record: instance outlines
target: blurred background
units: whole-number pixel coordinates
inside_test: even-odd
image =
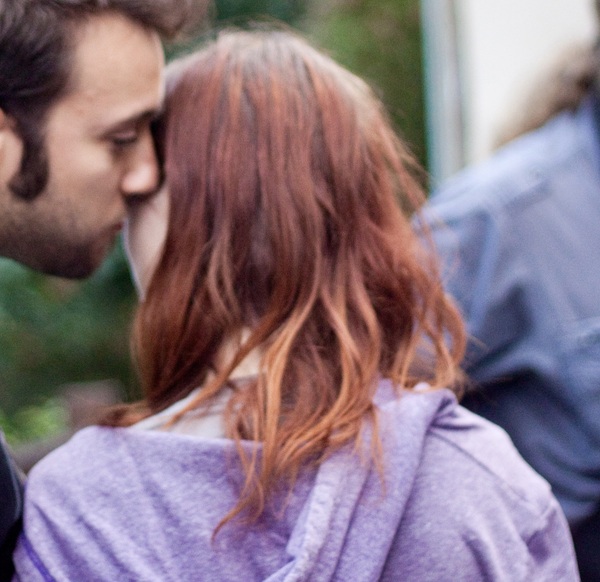
[[[427,171],[426,188],[430,188],[465,165],[488,156],[523,110],[528,96],[535,93],[536,84],[560,61],[592,41],[597,29],[591,0],[421,0],[216,0],[213,21],[218,25],[268,18],[286,22],[351,70],[369,81],[386,104],[398,130]],[[120,243],[100,270],[86,282],[72,282],[40,275],[9,261],[0,259],[0,424],[18,460],[26,471],[35,459],[67,438],[72,431],[93,421],[95,411],[113,402],[138,398],[137,381],[130,365],[128,334],[136,299]]]

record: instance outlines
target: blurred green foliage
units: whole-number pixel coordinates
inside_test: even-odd
[[[352,71],[366,79],[375,88],[387,107],[398,131],[402,135],[421,164],[426,167],[426,152],[424,122],[424,96],[419,2],[415,0],[338,0],[317,2],[305,30],[321,47],[326,48],[333,57]]]
[[[25,406],[19,409],[15,413],[10,415],[0,410],[0,424],[10,445],[18,445],[58,436],[66,433],[68,429],[68,423],[67,414],[61,400],[57,398],[52,397],[43,400],[37,404]]]
[[[0,424],[13,444],[62,432],[66,422],[57,393],[58,388],[66,383],[113,379],[123,387],[123,399],[137,398],[135,375],[132,370],[128,343],[129,327],[136,300],[121,248],[119,244],[101,269],[86,282],[74,282],[43,276],[7,260],[0,260]],[[281,20],[297,28],[352,71],[364,77],[377,89],[390,111],[399,131],[411,145],[418,158],[425,163],[421,57],[418,0],[217,0],[215,14],[217,24],[267,17]]]
[[[267,16],[292,24],[298,21],[306,13],[307,3],[305,0],[218,0],[216,3],[216,15],[217,21],[225,21],[252,18],[258,16]]]
[[[85,282],[68,281],[39,274],[8,260],[0,260],[0,400],[1,404],[0,422],[10,440],[16,441],[53,432],[47,429],[59,423],[55,414],[53,422],[48,421],[56,407],[56,401],[50,400],[56,393],[58,387],[67,383],[109,379],[117,380],[123,388],[123,398],[134,395],[136,385],[130,362],[128,343],[129,324],[136,299],[121,247],[117,247],[96,274]]]

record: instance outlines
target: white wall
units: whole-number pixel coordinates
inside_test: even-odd
[[[501,131],[517,114],[534,86],[568,49],[591,41],[596,36],[596,18],[593,0],[421,0],[424,31],[428,133],[430,169],[434,183],[443,180],[464,165],[476,162],[489,155]]]
[[[593,39],[596,31],[596,19],[592,0],[458,0],[456,4],[457,14],[458,50],[461,59],[463,84],[465,153],[467,162],[478,160],[488,155],[500,128],[512,119],[515,108],[521,106],[531,90],[533,84],[561,55],[566,49]]]

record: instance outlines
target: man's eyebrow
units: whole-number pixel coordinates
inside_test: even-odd
[[[163,111],[162,107],[154,109],[150,109],[115,122],[107,127],[103,132],[106,135],[129,127],[142,125],[153,122],[160,116]]]

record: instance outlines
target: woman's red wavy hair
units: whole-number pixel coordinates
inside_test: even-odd
[[[375,419],[373,397],[379,377],[386,377],[407,389],[424,380],[434,388],[457,385],[465,333],[459,315],[444,293],[433,255],[425,250],[413,232],[408,216],[423,203],[423,192],[414,177],[415,163],[392,128],[381,103],[367,84],[289,31],[224,31],[205,48],[172,64],[168,74],[166,112],[158,135],[172,202],[164,254],[135,320],[134,347],[145,396],[144,407],[127,409],[113,424],[126,425],[169,406],[200,385],[206,385],[193,405],[206,406],[228,383],[229,373],[253,350],[260,349],[261,365],[257,379],[235,390],[226,411],[227,435],[236,440],[247,478],[239,503],[227,519],[241,512],[256,519],[278,482],[293,482],[300,469],[347,443],[359,441],[364,417]],[[242,439],[261,443],[260,456],[247,456],[240,445]],[[223,345],[237,345],[231,360],[223,361]],[[242,341],[243,329],[251,331]]]

